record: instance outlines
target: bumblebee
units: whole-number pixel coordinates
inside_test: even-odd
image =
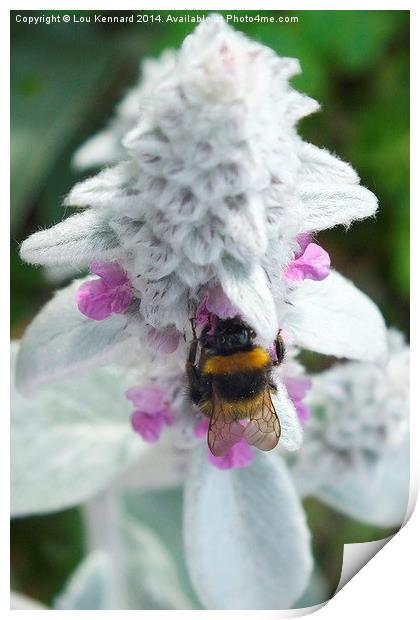
[[[206,328],[198,338],[192,320],[193,339],[191,343],[186,366],[189,397],[202,413],[210,418],[208,434],[208,444],[211,451],[215,456],[224,456],[233,445],[242,439],[262,450],[267,451],[273,449],[279,441],[281,433],[281,426],[271,396],[277,391],[272,376],[273,366],[280,364],[284,357],[284,345],[279,331],[275,343],[277,358],[274,362],[267,350],[255,344],[256,333],[250,326],[240,319],[233,318],[224,320],[218,319],[212,329]]]

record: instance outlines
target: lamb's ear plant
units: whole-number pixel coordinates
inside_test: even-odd
[[[276,609],[293,607],[308,587],[313,569],[310,535],[300,498],[311,495],[357,518],[382,525],[398,525],[403,521],[408,483],[407,444],[407,348],[394,333],[390,348],[384,321],[374,302],[331,267],[329,254],[315,242],[316,232],[375,214],[376,196],[361,186],[355,170],[328,152],[302,140],[295,129],[297,121],[318,109],[318,103],[293,89],[288,80],[300,70],[298,60],[282,57],[228,27],[219,15],[187,36],[179,51],[163,56],[143,82],[130,92],[107,129],[77,152],[78,165],[122,161],[73,187],[64,204],[79,210],[49,230],[37,232],[22,244],[21,257],[35,265],[89,267],[94,277],[77,280],[54,296],[27,329],[17,357],[16,384],[24,396],[13,393],[13,508],[16,515],[41,513],[85,503],[89,540],[111,560],[114,594],[109,606],[186,608],[197,606],[212,609]],[[273,374],[277,389],[275,406],[283,428],[279,447],[263,454],[241,440],[222,458],[210,454],[204,440],[208,423],[185,394],[185,369],[192,317],[199,329],[238,314],[253,328],[261,345],[269,350],[280,328],[286,347],[286,358]],[[127,497],[141,504],[146,491],[184,485],[184,531],[185,561],[191,582],[184,590],[160,542],[153,543],[143,523],[130,519],[140,545],[132,544],[128,564],[125,538]],[[169,575],[170,589],[164,603],[141,598],[135,574],[145,555],[149,560],[144,570]],[[310,378],[297,358],[302,348],[352,361]],[[104,576],[108,560],[98,563]]]

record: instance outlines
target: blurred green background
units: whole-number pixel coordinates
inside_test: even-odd
[[[332,151],[353,164],[362,179],[362,183],[377,194],[381,208],[376,218],[353,225],[348,232],[342,228],[324,233],[317,238],[330,253],[334,266],[370,295],[381,308],[388,323],[408,332],[409,258],[409,11],[260,11],[260,15],[298,16],[299,23],[241,24],[234,26],[283,55],[300,58],[303,73],[292,81],[296,87],[322,102],[322,112],[300,122],[300,133],[305,139]],[[71,169],[71,157],[76,147],[105,124],[121,96],[137,79],[140,58],[157,55],[165,47],[178,47],[195,25],[164,23],[167,12],[161,11],[162,23],[116,24],[16,24],[16,15],[94,15],[94,11],[16,11],[11,13],[11,96],[12,114],[11,295],[12,337],[19,337],[40,306],[49,298],[55,285],[39,270],[22,263],[18,257],[18,244],[33,231],[60,221],[65,215],[60,203],[73,184],[84,176]],[[12,587],[49,604],[82,556],[84,544],[79,510],[75,509],[53,515],[15,520],[12,524]],[[353,522],[311,500],[306,503],[312,528],[315,554],[332,593],[339,581],[343,542],[361,542],[384,537],[391,532]],[[307,358],[314,369],[323,364],[316,358]],[[228,11],[237,15],[256,15],[255,11]],[[174,512],[181,510],[178,496],[172,502]],[[108,14],[128,15],[132,12],[114,12]],[[185,15],[184,10],[171,13]]]

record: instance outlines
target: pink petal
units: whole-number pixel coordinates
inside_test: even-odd
[[[244,468],[251,464],[253,457],[253,451],[250,445],[246,441],[242,440],[233,446],[225,456],[219,457],[214,456],[209,449],[208,454],[208,459],[212,464],[222,470],[234,468]]]
[[[239,313],[238,309],[232,304],[224,292],[221,286],[216,286],[208,290],[207,308],[210,313],[214,314],[220,318],[223,319],[234,317],[238,315]]]
[[[127,275],[124,269],[116,262],[96,261],[92,261],[90,265],[90,272],[99,276],[100,276],[109,287],[116,287],[125,284],[129,282]]]
[[[272,344],[268,346],[267,351],[269,354],[272,360],[275,362],[277,361],[277,356],[276,347],[275,343],[272,343]]]
[[[294,402],[296,400],[302,400],[306,395],[312,384],[311,380],[307,377],[303,376],[298,376],[294,377],[287,377],[284,381],[289,398]]]
[[[286,270],[285,275],[286,279],[290,281],[301,281],[305,279],[310,279],[319,281],[324,279],[330,274],[330,258],[328,253],[323,248],[316,244],[310,243],[306,248],[301,256],[293,261]]]
[[[160,411],[158,415],[161,416],[162,419],[165,425],[170,426],[173,424],[174,418],[172,410],[168,407]]]
[[[129,306],[133,298],[133,293],[131,287],[127,285],[123,285],[116,288],[110,291],[110,306],[113,314],[121,314],[125,312]]]
[[[301,423],[305,423],[310,417],[310,409],[303,401],[312,383],[308,377],[300,376],[302,377],[289,377],[284,380],[284,382],[289,398],[293,403],[298,417]]]
[[[239,316],[239,311],[230,301],[220,286],[216,286],[208,290],[197,309],[196,316],[196,322],[198,326],[203,328],[208,327],[210,328],[208,333],[211,335],[214,331],[216,323],[215,317],[223,319]]]
[[[169,354],[174,352],[178,348],[180,337],[180,333],[175,327],[171,326],[161,330],[153,328],[150,329],[146,337],[148,346],[152,349],[160,353],[164,353]]]
[[[298,402],[294,403],[297,415],[299,420],[302,424],[306,423],[309,419],[311,414],[311,411],[309,407],[305,403],[301,401],[296,401]]]
[[[80,286],[76,293],[76,300],[80,312],[89,318],[95,320],[103,320],[110,316],[112,313],[111,305],[112,297],[110,299],[109,291],[103,281],[99,279],[95,279],[84,283]]]
[[[91,265],[91,271],[101,277],[84,283],[79,288],[76,294],[76,299],[80,312],[86,316],[94,320],[103,320],[107,318],[112,314],[120,314],[125,312],[133,299],[133,294],[131,285],[125,272],[117,263],[109,263],[101,261],[94,261]]]
[[[312,234],[308,232],[309,233],[302,233],[297,236],[297,241],[300,247],[300,251],[296,252],[295,254],[295,258],[299,258],[303,254],[307,247],[312,241]]]
[[[205,417],[203,417],[195,424],[194,429],[194,436],[198,438],[202,438],[206,436],[208,431],[210,419]]]
[[[210,320],[210,313],[207,307],[208,294],[206,294],[201,302],[197,308],[195,319],[196,319],[196,324],[200,327],[206,327]]]
[[[158,386],[153,385],[139,388],[131,388],[125,394],[127,399],[131,401],[138,410],[147,414],[156,414],[167,409],[167,397],[166,390]]]
[[[153,443],[159,440],[164,424],[163,416],[155,415],[149,415],[141,411],[135,411],[131,417],[131,423],[133,430],[137,433],[147,442]]]

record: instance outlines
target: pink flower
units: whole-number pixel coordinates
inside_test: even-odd
[[[134,411],[131,417],[131,423],[133,430],[141,436],[146,442],[151,443],[157,442],[159,439],[164,425],[164,421],[160,415],[152,415],[146,414],[140,411]]]
[[[155,442],[159,439],[164,426],[170,426],[173,421],[173,414],[168,404],[166,391],[160,387],[155,385],[152,385],[140,388],[131,388],[126,393],[127,399],[131,401],[136,408],[131,417],[131,424],[134,430],[147,442]]]
[[[132,288],[126,273],[117,263],[113,262],[93,261],[90,266],[91,272],[99,276],[99,279],[90,280],[82,284],[75,295],[80,312],[89,318],[95,320],[103,320],[107,318],[112,314],[121,314],[125,312],[133,299],[133,295]]]
[[[241,440],[232,447],[224,457],[216,457],[208,449],[208,458],[209,462],[220,469],[242,468],[248,466],[253,461],[253,451],[250,445],[245,440]],[[196,424],[194,429],[194,433],[197,438],[206,437],[210,421],[209,418],[203,416]]]
[[[302,424],[308,420],[310,416],[310,409],[303,401],[307,393],[311,386],[311,380],[307,377],[300,376],[302,377],[294,377],[286,378],[284,382],[290,399],[294,405],[299,419]]]
[[[295,258],[297,258],[302,255],[309,244],[312,243],[313,238],[312,237],[312,233],[306,232],[308,233],[302,233],[297,236],[296,240],[298,243],[300,247],[300,251],[296,252],[295,254]]]
[[[209,450],[208,454],[208,458],[211,463],[220,469],[244,468],[251,464],[253,460],[253,451],[250,445],[245,440],[241,440],[232,447],[224,457],[215,457]]]
[[[298,236],[297,240],[300,246],[300,250],[295,253],[295,258],[285,271],[285,276],[288,281],[295,282],[299,282],[305,279],[310,279],[319,281],[324,279],[330,274],[330,258],[328,253],[320,246],[312,242],[312,237],[308,232]]]
[[[195,425],[194,429],[194,433],[195,437],[200,438],[202,438],[206,436],[208,431],[209,423],[210,422],[209,418],[203,416]]]
[[[223,319],[234,317],[239,315],[239,311],[230,301],[224,292],[220,285],[208,289],[203,299],[197,308],[196,317],[196,322],[198,326],[203,328],[210,326],[209,334],[213,333],[215,326],[215,317]]]
[[[174,352],[178,348],[180,337],[180,333],[174,326],[170,326],[159,331],[153,327],[149,330],[146,338],[149,347],[160,353],[164,353],[169,354]]]

